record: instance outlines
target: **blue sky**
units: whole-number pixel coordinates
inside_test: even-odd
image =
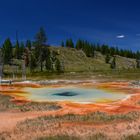
[[[61,42],[61,40],[65,40],[67,38],[72,38],[74,41],[80,38],[87,40],[91,42],[95,42],[104,43],[115,46],[119,46],[121,48],[126,48],[136,50],[140,49],[140,0],[68,0],[9,0],[0,0],[0,42],[2,43],[6,37],[10,37],[14,42],[15,38],[15,33],[17,29],[19,33],[19,39],[23,41],[27,39],[33,39],[35,34],[38,30],[40,26],[44,27],[47,33],[48,39],[48,44],[59,45]]]

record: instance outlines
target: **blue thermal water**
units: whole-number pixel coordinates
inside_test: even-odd
[[[127,97],[127,95],[123,93],[113,93],[102,90],[91,88],[92,89],[87,88],[69,87],[63,87],[65,88],[59,87],[61,88],[26,88],[23,90],[27,92],[30,93],[25,96],[30,100],[35,101],[63,101],[78,102],[85,103],[89,102],[96,103],[94,102],[109,101],[117,101],[121,99],[123,99]]]

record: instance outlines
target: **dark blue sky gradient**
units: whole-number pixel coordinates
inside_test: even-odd
[[[27,39],[33,39],[35,34],[38,30],[40,26],[44,27],[47,33],[48,39],[49,44],[55,45],[59,45],[61,42],[61,40],[65,40],[67,38],[73,38],[74,41],[80,38],[93,42],[105,43],[110,45],[136,50],[140,49],[140,0],[68,0],[9,0],[0,0],[0,42],[1,44],[6,37],[10,37],[14,42],[15,38],[15,33],[17,29],[19,33],[19,40],[24,41]]]

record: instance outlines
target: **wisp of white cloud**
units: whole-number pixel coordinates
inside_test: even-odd
[[[140,32],[139,34],[136,34],[136,36],[140,36]]]
[[[115,37],[119,39],[121,39],[126,37],[123,35],[119,35]]]

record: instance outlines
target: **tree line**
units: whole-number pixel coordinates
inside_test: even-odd
[[[19,42],[17,39],[15,44],[13,44],[9,38],[6,39],[1,47],[1,55],[2,53],[1,59],[3,60],[3,64],[14,64],[13,60],[16,59],[20,60],[24,60],[25,62],[26,67],[29,67],[30,71],[32,72],[39,67],[40,67],[40,71],[46,70],[52,72],[52,71],[63,72],[64,70],[64,65],[57,57],[57,55],[55,51],[50,51],[48,43],[47,44],[48,39],[45,30],[41,27],[37,33],[35,34],[34,41],[28,40],[24,43],[25,42]],[[108,45],[104,44],[94,44],[84,40],[78,39],[75,44],[72,39],[68,39],[64,42],[63,40],[61,43],[61,47],[74,48],[78,50],[82,50],[86,55],[88,57],[94,57],[95,53],[95,51],[98,51],[102,53],[102,54],[106,56],[105,61],[107,63],[109,63],[110,58],[115,56],[113,55],[117,55],[129,58],[135,58],[139,63],[140,57],[140,51],[134,52],[131,50],[125,49],[121,49],[117,47],[112,47]],[[111,68],[115,68],[115,59],[114,57],[111,66]],[[136,66],[140,67],[140,63]]]
[[[66,40],[65,44],[63,40],[61,44],[62,47],[75,48],[78,50],[83,50],[87,56],[88,57],[94,57],[94,52],[97,51],[101,52],[104,55],[111,55],[109,56],[118,55],[124,57],[131,58],[140,59],[140,51],[135,52],[131,50],[127,49],[121,49],[117,47],[112,47],[108,45],[104,44],[101,45],[97,43],[98,44],[94,44],[84,40],[79,39],[78,41],[77,39],[75,46],[74,44],[72,40],[73,39],[70,39]]]
[[[45,65],[45,70],[49,71],[50,72],[55,71],[59,72],[63,72],[61,64],[61,63],[58,58],[57,60],[56,53],[49,50],[47,43],[47,36],[44,29],[41,27],[35,36],[34,41],[27,40],[26,43],[20,42],[17,40],[16,39],[16,43],[13,45],[9,37],[4,42],[1,48],[1,58],[3,61],[3,65],[7,65],[5,64],[11,65],[15,65],[14,62],[15,59],[22,60],[26,61],[25,62],[26,67],[30,67],[29,68],[32,73],[36,68],[40,67],[40,71],[43,71]]]
[[[78,50],[83,50],[85,53],[87,57],[94,57],[95,53],[95,51],[101,52],[102,54],[106,56],[105,58],[105,62],[108,63],[110,63],[110,67],[113,69],[117,68],[116,67],[116,60],[115,55],[118,55],[124,57],[136,59],[137,67],[138,68],[140,68],[140,51],[137,51],[135,52],[131,50],[127,49],[119,49],[121,48],[111,46],[104,44],[101,45],[97,43],[98,44],[94,44],[84,40],[79,39],[78,41],[77,39],[75,46],[74,44],[72,40],[73,39],[68,39],[64,44],[64,41],[62,41],[61,45],[62,47],[75,48]],[[111,62],[110,61],[111,58],[113,58]]]

